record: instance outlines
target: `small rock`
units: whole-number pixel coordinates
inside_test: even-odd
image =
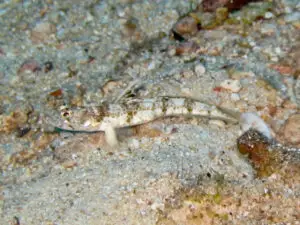
[[[196,72],[197,76],[201,76],[205,74],[206,70],[204,66],[201,64],[197,64],[195,67],[195,74]]]
[[[258,0],[203,0],[202,3],[203,9],[204,11],[213,12],[218,8],[223,7],[228,8],[228,11],[237,10],[241,8],[250,2],[256,1]]]
[[[75,161],[71,160],[68,161],[64,162],[63,161],[62,167],[65,169],[72,169],[77,166],[77,163]]]
[[[164,203],[155,203],[151,204],[151,209],[155,211],[162,211],[166,208],[165,207]]]
[[[185,35],[185,34],[189,35],[193,35],[197,33],[198,31],[198,26],[197,21],[192,17],[188,16],[181,19],[174,25],[173,30],[180,35]]]
[[[58,89],[56,90],[51,92],[48,94],[54,97],[60,97],[64,94],[63,93],[62,89]]]
[[[288,65],[273,64],[272,63],[269,67],[279,72],[280,74],[285,75],[292,75],[294,72],[294,68],[292,68],[292,67]]]
[[[281,132],[283,135],[284,140],[290,144],[295,145],[299,145],[300,147],[300,114],[294,114],[287,120]]]
[[[237,93],[232,93],[231,96],[231,100],[235,102],[240,100],[240,95]]]
[[[271,12],[266,12],[264,16],[266,20],[267,19],[270,19],[274,17],[273,13]]]
[[[220,85],[221,87],[232,92],[239,92],[241,89],[241,85],[239,80],[234,80],[231,79],[223,81]]]
[[[33,73],[41,70],[41,68],[38,62],[34,60],[30,59],[31,60],[27,60],[22,64],[17,72],[18,74],[27,73]]]
[[[171,47],[170,49],[169,47],[168,54],[170,57],[177,55],[176,54],[176,48],[175,47]]]
[[[191,70],[187,70],[189,69],[185,70],[182,72],[182,77],[188,79],[194,76],[194,72]]]
[[[31,32],[31,40],[34,44],[43,43],[47,42],[51,40],[51,36],[56,33],[56,26],[48,22],[44,22],[37,25]]]
[[[277,156],[276,152],[270,151],[271,143],[269,139],[262,134],[256,130],[250,129],[237,139],[237,145],[238,149],[241,154],[247,154],[249,159],[257,173],[257,177],[263,177],[270,176],[274,172],[276,172],[279,168],[279,163],[280,157]]]
[[[270,61],[274,62],[278,62],[279,60],[280,59],[276,56],[271,56],[270,59]]]
[[[121,20],[120,23],[122,23],[123,26],[122,33],[125,37],[134,37],[138,35],[139,35],[138,28],[139,28],[138,21],[138,20],[134,18],[131,18],[127,20]]]
[[[190,54],[197,51],[199,48],[199,46],[194,42],[182,42],[184,43],[180,43],[179,46],[176,47],[176,55],[185,55]]]

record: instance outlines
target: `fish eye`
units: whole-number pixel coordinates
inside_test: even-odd
[[[71,111],[67,108],[66,108],[62,110],[61,115],[61,116],[65,118],[69,118],[71,115]]]
[[[69,112],[63,112],[62,115],[64,117],[68,117],[69,116]]]

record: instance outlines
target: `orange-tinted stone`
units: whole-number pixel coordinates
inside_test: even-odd
[[[242,136],[238,138],[237,143],[238,149],[241,154],[247,154],[249,159],[257,173],[257,177],[263,177],[268,176],[277,171],[279,168],[281,160],[280,155],[277,151],[273,151],[271,147],[271,143],[268,138],[263,135],[259,132],[255,130],[249,130],[242,135]]]

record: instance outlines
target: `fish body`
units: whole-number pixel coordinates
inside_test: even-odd
[[[238,122],[237,119],[222,111],[219,107],[188,98],[180,97],[156,97],[158,98],[132,100],[125,103],[117,104],[106,104],[99,106],[69,109],[68,107],[61,110],[61,118],[59,119],[59,123],[55,124],[56,127],[68,130],[87,131],[105,131],[113,127],[114,129],[134,126],[150,122],[156,119],[164,117],[181,116],[195,116],[222,120],[226,122]]]

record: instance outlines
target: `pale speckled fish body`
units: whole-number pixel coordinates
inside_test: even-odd
[[[223,112],[218,107],[188,98],[176,97],[157,97],[159,98],[136,100],[121,104],[111,104],[84,108],[70,109],[66,108],[61,110],[61,120],[54,126],[64,129],[91,131],[104,131],[109,127],[120,128],[133,126],[149,122],[162,117],[179,116],[198,116],[213,119],[219,119],[228,122],[237,122],[237,120],[229,115]]]

